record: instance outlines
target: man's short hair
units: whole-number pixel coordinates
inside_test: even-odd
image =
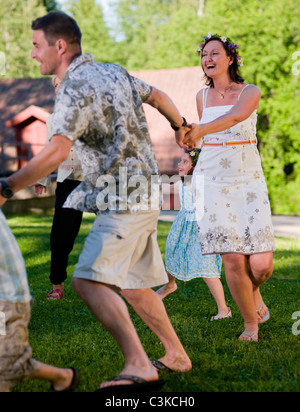
[[[72,45],[76,44],[81,45],[81,41],[82,35],[79,27],[75,20],[66,14],[61,12],[51,12],[46,15],[37,19],[32,22],[32,30],[42,30],[44,33],[49,45],[53,46],[58,39],[64,39],[68,44]]]

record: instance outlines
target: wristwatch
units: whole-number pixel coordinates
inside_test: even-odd
[[[183,122],[184,121],[182,125],[183,126],[179,127],[173,126],[171,123],[171,128],[176,132],[180,130],[181,127],[182,127],[186,127],[187,126],[187,122],[185,118],[183,118]]]
[[[2,185],[1,194],[2,196],[7,199],[11,199],[14,195],[14,193],[11,187],[4,181],[0,181],[1,187]]]

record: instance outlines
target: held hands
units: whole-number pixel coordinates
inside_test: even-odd
[[[193,124],[189,124],[186,128],[182,128],[177,132],[176,133],[176,139],[177,143],[181,148],[192,149],[196,147],[201,148],[203,147],[203,142],[204,134],[203,134],[201,125]]]
[[[177,131],[175,132],[175,136],[177,144],[182,148],[187,148],[186,143],[186,137],[191,130],[191,126],[189,125],[185,126],[187,127],[182,127]]]
[[[203,144],[203,142],[204,134],[202,130],[202,126],[197,124],[192,124],[191,126],[191,130],[186,136],[185,143],[188,147],[188,148],[192,149],[195,147],[202,148]]]

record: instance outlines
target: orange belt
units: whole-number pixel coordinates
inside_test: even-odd
[[[229,146],[244,145],[255,144],[257,143],[256,140],[248,140],[246,141],[240,141],[232,142],[214,143],[204,143],[204,146],[211,147],[225,147]]]

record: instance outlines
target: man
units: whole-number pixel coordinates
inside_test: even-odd
[[[49,174],[67,158],[74,143],[82,165],[85,180],[68,198],[65,207],[96,213],[98,216],[87,239],[74,275],[73,286],[78,294],[117,341],[125,357],[125,367],[118,377],[101,385],[102,390],[122,387],[157,389],[161,384],[158,380],[158,369],[149,361],[130,318],[126,304],[116,291],[123,295],[139,315],[160,339],[166,350],[166,355],[155,365],[180,372],[190,371],[192,365],[171,324],[162,302],[151,288],[164,284],[168,281],[157,242],[157,224],[159,210],[144,210],[145,202],[152,203],[151,195],[144,193],[140,205],[134,200],[133,192],[128,193],[125,189],[130,179],[137,177],[151,185],[152,175],[159,175],[142,103],[146,102],[161,112],[176,130],[177,139],[182,140],[188,129],[176,107],[166,94],[131,76],[120,66],[95,63],[90,55],[81,55],[81,33],[75,21],[65,14],[53,12],[33,22],[33,46],[32,57],[40,63],[40,70],[42,75],[55,75],[63,79],[56,101],[52,123],[52,138],[50,144],[21,171],[6,180],[6,184],[15,192]],[[100,213],[105,207],[106,198],[101,180],[103,176],[112,176],[116,183],[116,210]],[[120,177],[120,170],[126,171],[126,183]],[[0,197],[0,205],[6,200]]]

